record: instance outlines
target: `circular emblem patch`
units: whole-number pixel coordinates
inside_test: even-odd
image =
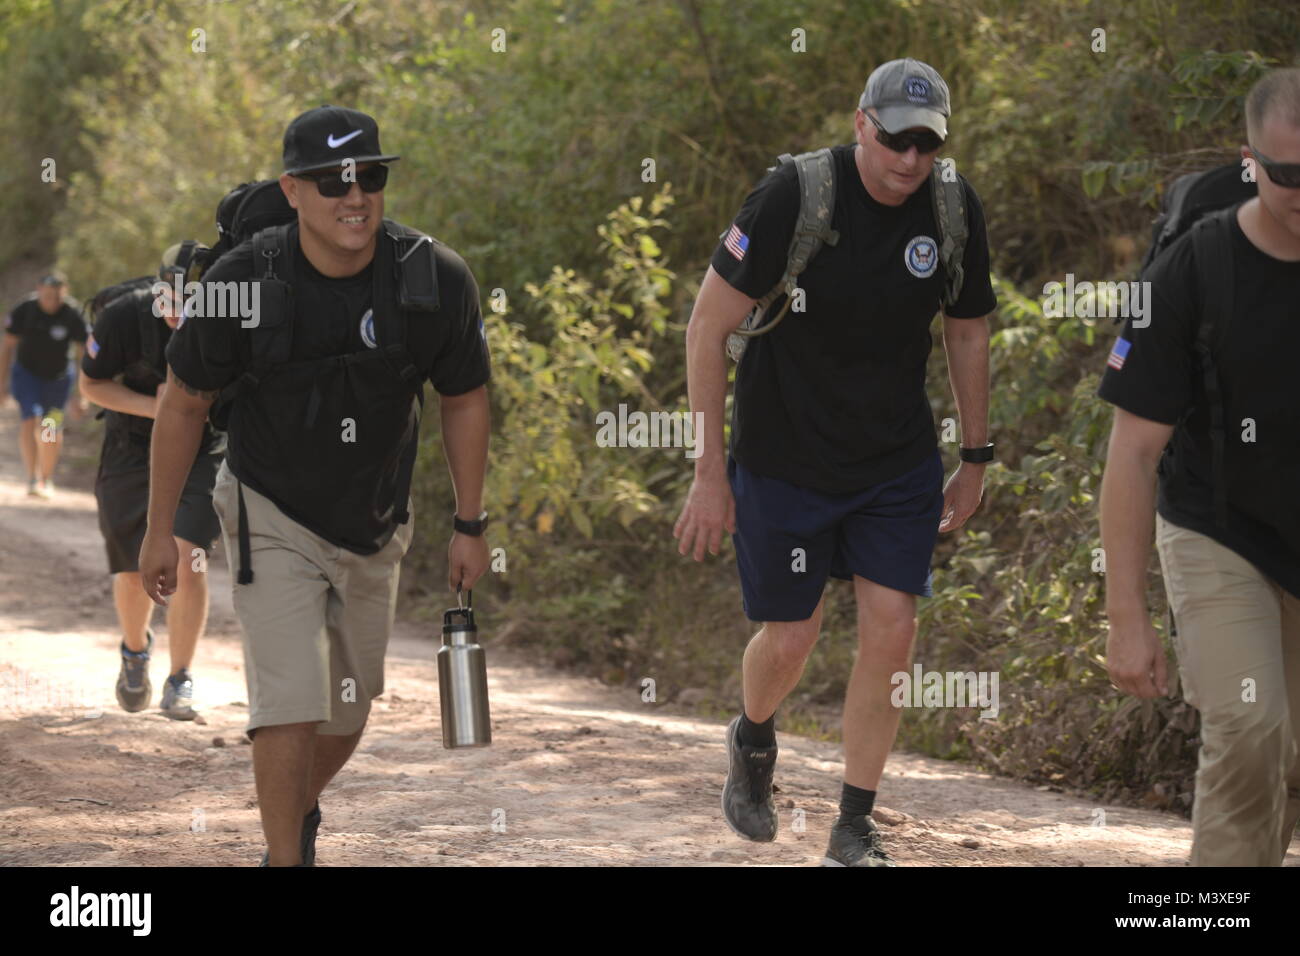
[[[368,348],[377,348],[377,343],[374,326],[373,309],[367,309],[361,319],[359,328],[362,340]]]
[[[928,80],[923,77],[916,76],[910,77],[905,81],[904,91],[909,100],[913,102],[928,102],[930,94],[930,84]]]
[[[67,337],[68,331],[66,327],[62,325],[57,324],[51,326],[49,329],[49,336],[56,341],[61,341]]]
[[[934,239],[923,235],[912,238],[906,247],[904,259],[906,266],[910,273],[919,278],[926,278],[933,274],[937,265],[937,247]]]

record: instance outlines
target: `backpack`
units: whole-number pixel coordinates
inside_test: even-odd
[[[793,156],[783,153],[770,172],[788,163],[795,163],[800,189],[800,208],[788,252],[785,272],[775,286],[756,303],[739,328],[728,336],[727,353],[739,363],[750,337],[768,333],[779,324],[788,312],[799,277],[824,244],[836,245],[840,236],[830,226],[835,206],[836,188],[834,162],[830,147]],[[969,232],[964,189],[960,178],[945,179],[943,172],[947,165],[943,160],[936,160],[931,175],[931,193],[936,225],[939,232],[939,254],[945,277],[943,303],[950,307],[959,297],[964,281],[963,259]],[[765,324],[759,324],[770,306],[784,294],[786,301],[777,315]]]
[[[1215,360],[1232,315],[1233,265],[1229,218],[1238,204],[1258,194],[1254,182],[1244,182],[1242,165],[1230,164],[1178,177],[1166,191],[1152,230],[1152,241],[1139,272],[1140,281],[1163,251],[1190,230],[1201,307],[1194,346],[1199,361],[1209,414],[1212,451],[1212,481],[1216,523],[1221,530],[1227,530],[1227,486],[1225,466],[1226,432],[1222,397]]]
[[[159,333],[158,322],[152,311],[153,297],[150,290],[159,281],[156,275],[138,277],[109,286],[96,293],[84,306],[83,319],[92,331],[98,320],[108,308],[127,298],[134,298],[141,345],[141,358],[125,371],[129,374],[134,372],[140,378],[147,377],[146,373],[157,376],[160,368],[164,370],[160,382],[165,380],[165,366],[164,349]],[[110,415],[114,416],[110,421],[132,433],[148,437],[151,433],[153,421],[102,408],[95,416],[96,420],[103,420]]]
[[[219,202],[216,213],[217,242],[206,255],[203,271],[223,255],[264,229],[297,221],[297,214],[284,195],[277,179],[243,183],[230,190]]]
[[[406,349],[407,325],[413,313],[430,313],[439,311],[434,238],[389,219],[383,219],[382,228],[392,243],[391,263],[381,236],[375,263],[376,270],[388,261],[392,269],[377,276],[378,299],[375,303],[376,322],[392,323],[388,343],[374,352],[392,359],[394,371],[410,390],[418,408],[415,431],[402,449],[396,478],[394,520],[401,525],[410,520],[407,504],[419,443],[419,420],[424,404],[422,378]],[[243,394],[257,389],[275,368],[291,363],[295,319],[292,294],[293,258],[288,235],[296,220],[258,231],[252,238],[255,280],[261,284],[263,302],[269,301],[259,324],[240,337],[246,371],[223,389],[209,411],[209,419],[217,429],[226,430],[235,405]],[[238,532],[239,562],[237,580],[242,585],[253,582],[250,538],[240,481]],[[314,361],[348,364],[354,356],[345,355],[320,358]],[[314,393],[308,407],[308,417],[313,419],[319,404]]]

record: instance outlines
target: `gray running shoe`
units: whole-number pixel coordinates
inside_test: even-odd
[[[193,690],[192,679],[187,669],[182,669],[178,674],[169,676],[166,681],[160,704],[161,709],[167,717],[176,720],[194,720],[197,715],[192,706]]]
[[[728,727],[727,734],[729,757],[729,769],[722,795],[722,809],[726,822],[736,834],[751,841],[770,842],[776,838],[778,827],[778,817],[772,793],[772,779],[778,747],[760,748],[741,745],[738,734],[740,717],[736,717]]]
[[[884,851],[880,833],[869,815],[851,818],[848,822],[837,821],[832,828],[826,855],[821,865],[833,867],[895,867],[896,863],[889,858]]]
[[[121,707],[128,712],[139,712],[148,706],[151,696],[152,688],[148,673],[149,658],[154,642],[154,637],[150,629],[147,633],[147,646],[143,652],[132,652],[122,643],[120,649],[122,660],[121,667],[116,685],[116,697]]]

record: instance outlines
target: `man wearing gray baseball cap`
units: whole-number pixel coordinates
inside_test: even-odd
[[[743,654],[743,711],[728,726],[729,769],[722,795],[723,817],[734,832],[750,841],[774,841],[778,820],[771,789],[776,756],[774,711],[797,684],[819,632],[828,576],[852,582],[857,604],[858,653],[847,687],[843,724],[845,772],[840,808],[823,862],[827,866],[892,866],[870,814],[901,714],[891,699],[896,674],[907,671],[916,632],[916,595],[931,596],[930,563],[938,533],[958,530],[981,503],[984,468],[994,457],[987,433],[989,313],[995,306],[982,208],[974,191],[950,164],[935,164],[951,116],[948,87],[933,68],[911,58],[882,64],[869,77],[855,116],[855,143],[786,158],[752,190],[713,254],[687,330],[688,385],[692,411],[703,414],[703,443],[692,487],[674,531],[681,554],[717,553],[724,528],[733,535],[746,616],[763,624]],[[961,464],[946,484],[925,383],[931,321],[941,308],[950,377],[961,427]],[[743,337],[736,383],[729,454],[724,454],[725,346],[738,329]]]

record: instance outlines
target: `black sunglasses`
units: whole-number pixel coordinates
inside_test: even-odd
[[[936,152],[943,144],[945,140],[930,130],[916,131],[905,131],[898,133],[889,133],[875,117],[864,111],[864,113],[876,128],[876,140],[888,149],[898,153],[905,153],[914,145],[921,154]]]
[[[321,196],[332,198],[338,198],[347,195],[351,188],[352,180],[343,180],[343,170],[335,172],[317,173],[298,173],[296,177],[314,181]],[[376,165],[355,173],[355,181],[365,193],[379,192],[385,188],[388,175],[388,166]]]
[[[1278,186],[1291,189],[1300,188],[1300,163],[1284,163],[1270,160],[1254,147],[1249,146],[1259,163],[1263,166],[1270,180]]]

